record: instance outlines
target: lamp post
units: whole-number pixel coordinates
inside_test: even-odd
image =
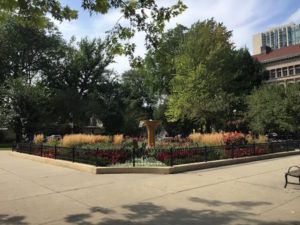
[[[74,128],[73,115],[71,112],[69,114],[71,122],[69,124],[71,128],[71,132],[73,135]]]
[[[237,123],[236,116],[237,110],[235,109],[233,109],[234,120],[235,130],[236,132],[237,128]]]

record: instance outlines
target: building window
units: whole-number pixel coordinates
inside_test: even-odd
[[[274,69],[270,71],[270,79],[275,79],[276,77],[276,73]]]
[[[296,65],[295,68],[295,74],[300,74],[300,65]]]
[[[285,66],[282,70],[283,76],[287,76],[288,74],[287,66],[286,68]]]
[[[291,66],[289,68],[289,75],[294,75],[294,68],[295,67]]]
[[[281,72],[281,68],[279,69],[277,69],[277,77],[281,77],[282,73]]]

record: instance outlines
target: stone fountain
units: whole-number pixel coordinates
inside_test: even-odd
[[[145,126],[147,128],[148,138],[148,143],[147,147],[150,148],[156,147],[155,146],[155,133],[156,129],[161,123],[161,121],[157,120],[153,120],[149,119],[151,120],[145,120],[141,121],[142,126]]]

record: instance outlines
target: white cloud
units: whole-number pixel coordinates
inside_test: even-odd
[[[248,47],[251,51],[252,47],[252,35],[262,31],[273,25],[279,24],[277,19],[284,14],[286,9],[293,0],[287,0],[283,1],[279,0],[220,0],[185,0],[184,3],[189,7],[184,13],[167,24],[168,29],[175,27],[177,23],[189,27],[198,20],[205,20],[213,17],[219,22],[223,22],[228,29],[233,31],[233,35],[232,40],[237,47]],[[79,19],[75,21],[59,23],[58,25],[64,36],[69,39],[73,35],[78,38],[87,37],[92,38],[105,36],[105,31],[110,30],[122,15],[117,10],[112,10],[107,15],[94,15],[90,18],[86,12],[80,11]],[[129,68],[128,60],[124,57],[116,57],[116,63],[110,66],[120,73]],[[144,35],[139,33],[133,38],[133,42],[137,44],[136,55],[142,55],[145,53],[144,40]],[[283,17],[281,23],[292,22],[300,22],[300,8],[287,19]],[[178,0],[158,0],[159,4],[166,6],[173,4]]]
[[[288,23],[294,22],[295,23],[300,23],[300,8],[298,8],[297,11],[292,14],[285,22]]]

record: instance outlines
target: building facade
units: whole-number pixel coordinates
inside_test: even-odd
[[[256,55],[262,53],[262,48],[264,48],[267,46],[274,50],[286,47],[293,45],[300,44],[300,24],[296,24],[292,23],[284,26],[276,27],[272,28],[267,31],[262,33],[256,34],[253,37],[253,54]]]
[[[252,56],[264,65],[265,69],[269,71],[269,78],[267,82],[272,83],[281,84],[286,86],[290,84],[296,83],[300,83],[300,44],[295,44],[297,45],[292,45],[288,47],[273,50],[269,48],[265,49],[263,53]]]

